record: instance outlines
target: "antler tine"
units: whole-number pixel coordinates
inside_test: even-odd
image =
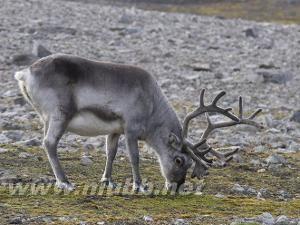
[[[239,96],[239,119],[242,119],[243,115],[243,100],[241,96]]]
[[[211,159],[206,158],[205,155],[200,155],[199,157],[206,162],[210,164],[214,161]],[[198,155],[197,154],[197,156],[198,156]]]
[[[187,153],[191,156],[194,161],[202,166],[207,170],[209,167],[206,163],[201,160],[194,152],[193,150],[188,147],[186,149]]]
[[[212,147],[209,147],[204,150],[202,151],[195,151],[195,154],[205,161],[211,164],[213,161],[214,160],[210,159],[206,158],[206,157],[205,155],[211,151],[212,151]]]
[[[215,98],[212,102],[212,105],[216,106],[217,102],[227,93],[225,91],[221,91]]]
[[[260,108],[256,110],[248,119],[252,120],[253,119],[261,112],[262,112],[262,109]]]
[[[200,107],[204,107],[205,106],[204,101],[204,99],[205,89],[202,89],[200,93]]]
[[[201,139],[201,141],[199,142],[194,145],[193,144],[193,149],[196,149],[201,146],[205,143],[206,143],[207,139]]]
[[[232,108],[226,108],[226,109],[219,107],[216,105],[220,98],[224,96],[227,93],[224,91],[220,92],[214,99],[210,105],[205,105],[204,100],[205,89],[202,89],[200,93],[200,106],[196,109],[190,113],[184,118],[182,136],[183,138],[187,138],[188,130],[188,126],[190,121],[194,118],[204,113],[211,112],[216,112],[220,113],[229,118],[235,121],[239,121],[239,119],[233,114],[229,112],[230,110],[231,112]]]
[[[202,89],[200,93],[200,106],[195,110],[188,114],[184,119],[183,125],[183,129],[182,134],[183,138],[187,138],[188,128],[188,127],[190,120],[191,120],[199,115],[203,114],[205,111],[204,112],[205,107],[204,100],[205,89]]]

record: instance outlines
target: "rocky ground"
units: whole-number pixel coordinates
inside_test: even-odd
[[[82,2],[22,0],[5,1],[1,0],[0,15],[0,152],[0,179],[3,184],[0,188],[0,224],[46,224],[51,222],[55,224],[100,224],[111,223],[122,224],[161,223],[186,224],[300,224],[300,177],[300,100],[300,27],[296,25],[282,25],[235,20],[224,20],[211,17],[144,11],[133,8],[122,8],[98,4],[86,4]],[[53,183],[53,177],[45,155],[41,149],[42,127],[37,115],[21,96],[13,77],[14,72],[20,70],[37,57],[38,42],[53,52],[71,53],[93,59],[139,65],[154,75],[181,118],[198,104],[199,89],[206,88],[209,100],[221,90],[228,91],[222,106],[237,106],[238,95],[244,96],[247,114],[259,106],[264,111],[257,119],[265,124],[263,132],[244,126],[215,132],[209,140],[212,145],[218,147],[241,146],[242,150],[228,168],[212,168],[210,176],[198,182],[203,186],[200,195],[173,197],[117,196],[103,197],[70,194],[66,196],[53,194],[16,196],[10,195],[7,183]],[[104,138],[85,138],[67,133],[60,144],[60,153],[70,179],[80,187],[99,180],[104,163]],[[163,184],[155,157],[141,142],[143,176]],[[114,173],[119,181],[130,176],[130,169],[122,141]],[[193,122],[192,138],[197,139],[201,134],[205,119]],[[213,116],[213,120],[218,120],[219,116]]]

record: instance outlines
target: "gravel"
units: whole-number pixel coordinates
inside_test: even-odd
[[[75,54],[93,59],[138,65],[146,69],[156,77],[164,92],[172,103],[182,105],[176,109],[180,118],[186,116],[185,106],[197,105],[200,88],[208,88],[207,97],[209,99],[223,88],[228,93],[222,105],[236,107],[237,97],[243,94],[247,111],[260,106],[264,111],[264,116],[259,116],[258,121],[264,121],[264,117],[269,117],[268,127],[276,129],[262,132],[250,128],[230,129],[215,132],[213,136],[219,145],[259,146],[264,143],[272,143],[272,148],[280,151],[295,152],[300,150],[300,124],[290,114],[300,108],[300,104],[296,97],[299,92],[300,81],[299,74],[300,51],[297,42],[300,38],[299,26],[252,22],[234,19],[228,20],[193,15],[147,11],[130,8],[116,7],[98,4],[84,4],[80,2],[58,1],[46,0],[36,5],[37,0],[27,1],[3,1],[0,14],[4,19],[3,25],[5,29],[0,48],[2,55],[0,75],[1,79],[0,100],[0,108],[5,110],[0,122],[0,144],[35,138],[43,138],[40,130],[33,131],[32,124],[40,124],[38,116],[25,120],[24,115],[35,115],[30,106],[23,101],[12,74],[35,58],[58,52]],[[78,137],[75,142],[63,142],[68,138],[69,134],[63,138],[62,150],[68,150],[70,145],[74,147],[84,144],[90,144],[104,151],[102,138],[89,139]],[[25,129],[32,131],[10,138],[3,132],[9,130],[19,131]],[[18,11],[18,16],[12,18],[10,13],[12,9]],[[268,148],[260,148],[261,151],[268,151]],[[51,9],[51,14],[44,14]]]
[[[22,158],[27,159],[25,158],[30,158],[34,157],[34,155],[30,153],[25,152],[21,152],[19,155],[19,158]]]
[[[300,123],[300,110],[298,110],[294,112],[291,118],[291,121],[294,121]]]
[[[271,155],[265,159],[265,160],[268,165],[275,164],[281,164],[285,165],[287,164],[287,160],[282,156],[275,153]]]
[[[92,160],[89,156],[85,155],[83,155],[80,161],[80,165],[81,164],[85,166],[89,166],[92,165],[93,161]]]
[[[143,218],[145,222],[153,222],[154,221],[152,217],[150,216],[145,215]]]
[[[251,196],[257,196],[258,194],[258,193],[255,189],[251,187],[246,185],[234,184],[235,185],[231,188],[231,192],[235,193],[235,194]]]
[[[36,113],[23,99],[13,77],[14,72],[20,70],[38,58],[53,53],[69,53],[92,59],[139,65],[155,76],[164,93],[175,106],[178,116],[182,119],[186,113],[199,104],[199,89],[207,88],[207,101],[220,90],[226,90],[227,96],[222,99],[222,107],[233,106],[236,110],[238,95],[244,96],[245,112],[249,113],[257,107],[262,108],[264,113],[258,117],[258,121],[265,123],[266,129],[262,132],[246,127],[217,130],[208,141],[214,143],[219,147],[233,145],[252,148],[256,152],[262,152],[270,155],[264,160],[251,160],[251,165],[255,167],[267,166],[274,169],[283,165],[288,165],[288,161],[282,156],[276,153],[300,152],[300,103],[299,99],[300,75],[300,51],[299,47],[300,34],[298,25],[284,25],[246,21],[238,19],[227,20],[210,17],[182,14],[139,10],[133,7],[129,8],[106,6],[99,4],[84,4],[80,2],[49,0],[29,0],[1,1],[0,14],[1,21],[0,30],[0,113],[0,144],[14,143],[29,147],[34,146],[41,146],[42,134],[41,123]],[[103,137],[86,138],[67,133],[59,144],[59,151],[75,151],[82,148],[86,153],[97,150],[105,151]],[[298,221],[282,215],[277,218],[267,212],[256,218],[242,219],[240,221],[252,221],[267,224],[290,224]],[[232,189],[232,193],[266,198],[270,196],[269,190],[263,189],[257,190],[245,185],[235,184]],[[21,179],[8,171],[0,168],[0,182],[17,182]],[[93,162],[88,154],[81,157],[81,164],[90,166]],[[281,190],[276,194],[283,200],[292,197],[285,190]],[[200,128],[204,128],[204,123],[201,121],[191,130],[200,136]],[[53,178],[41,178],[36,179],[37,183],[53,182]],[[175,219],[173,224],[189,224],[185,219]],[[22,217],[11,218],[10,223],[22,223]],[[121,138],[119,151],[125,152],[124,139]],[[23,151],[18,157],[29,158],[34,156]],[[236,155],[235,160],[242,163],[242,158]],[[49,217],[37,219],[50,222]],[[6,148],[0,148],[0,153],[6,152]],[[215,197],[224,198],[219,192]],[[11,16],[13,12],[17,12],[16,16]],[[259,171],[266,172],[265,168]]]
[[[273,216],[271,216],[273,215],[267,212],[264,213],[256,218],[256,221],[261,223],[265,225],[273,225],[275,222],[275,220]]]
[[[8,151],[8,150],[4,148],[1,148],[0,146],[0,154],[3,153],[9,152]]]

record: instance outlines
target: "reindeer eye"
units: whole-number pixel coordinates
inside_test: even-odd
[[[175,157],[174,162],[175,162],[177,166],[182,166],[184,161],[181,157]]]

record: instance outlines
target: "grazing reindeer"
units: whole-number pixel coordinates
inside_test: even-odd
[[[217,106],[217,102],[226,92],[221,92],[210,105],[204,105],[204,89],[200,96],[200,107],[186,117],[182,126],[175,112],[165,97],[154,78],[148,73],[138,67],[93,61],[75,56],[62,54],[55,54],[43,58],[37,61],[27,69],[17,72],[15,76],[19,83],[20,88],[24,96],[38,113],[44,123],[44,137],[43,144],[57,181],[57,186],[61,188],[72,189],[73,187],[68,181],[57,156],[57,145],[65,131],[70,131],[80,135],[87,136],[107,135],[106,144],[106,167],[101,181],[111,185],[112,164],[117,151],[118,141],[121,134],[125,134],[126,145],[132,166],[134,185],[135,190],[143,190],[139,168],[139,159],[138,140],[145,140],[156,152],[159,159],[162,173],[166,180],[166,186],[170,188],[184,183],[188,168],[192,166],[193,160],[196,164],[192,176],[199,178],[204,175],[212,161],[205,156],[208,152],[224,162],[229,161],[237,150],[223,154],[211,148],[205,141],[212,129],[240,124],[248,124],[259,128],[262,126],[252,120],[262,110],[258,110],[248,118],[243,118],[242,101],[240,97],[240,105],[239,118],[231,113],[230,108],[224,109]],[[188,125],[190,120],[204,113],[207,115],[208,127],[197,144],[191,143],[188,139]],[[217,112],[231,119],[233,121],[217,124],[213,124],[209,118],[208,113]]]

